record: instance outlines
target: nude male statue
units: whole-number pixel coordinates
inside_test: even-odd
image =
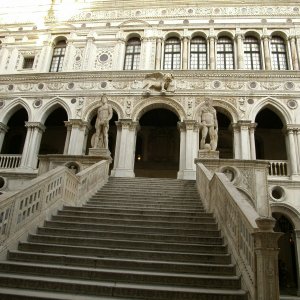
[[[200,144],[200,149],[211,150],[215,151],[217,147],[218,131],[218,126],[216,114],[216,110],[213,108],[211,99],[207,98],[205,100],[204,106],[200,108],[199,115],[199,122],[202,128],[202,136]],[[206,142],[207,134],[209,134],[210,143],[208,145]]]
[[[92,140],[92,147],[95,148],[103,148],[108,149],[108,137],[109,121],[112,117],[113,113],[111,105],[107,103],[107,99],[106,95],[103,95],[101,99],[101,104],[99,108],[98,107],[97,117],[95,125],[96,133],[93,135]]]

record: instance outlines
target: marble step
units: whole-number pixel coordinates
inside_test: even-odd
[[[174,272],[178,273],[201,274],[228,275],[235,275],[235,266],[232,264],[220,264],[194,263],[172,261],[144,260],[115,258],[104,258],[84,256],[66,255],[32,252],[16,251],[9,251],[8,257],[10,261],[19,261],[35,263],[53,264],[58,265],[60,264],[64,266],[80,266],[94,268],[122,269],[137,270],[144,270],[162,272]]]
[[[205,263],[220,264],[226,264],[231,263],[231,259],[228,253],[223,254],[211,253],[197,253],[189,252],[188,247],[185,252],[162,251],[135,249],[101,247],[85,246],[81,245],[77,246],[73,245],[67,245],[46,243],[28,242],[19,242],[19,250],[24,251],[63,254],[70,254],[82,256],[111,257],[136,259],[142,259],[185,262]]]
[[[0,274],[7,273],[11,274],[16,273],[26,275],[44,277],[48,277],[65,278],[77,280],[99,281],[122,282],[140,284],[147,282],[147,284],[154,284],[197,287],[217,289],[217,288],[228,289],[238,289],[240,285],[240,277],[233,275],[224,276],[216,275],[187,274],[179,273],[158,272],[142,270],[115,269],[97,268],[77,267],[58,265],[53,265],[37,263],[19,262],[7,261],[5,262],[0,262]]]
[[[211,223],[215,223],[215,219],[213,217],[204,215],[205,216],[192,216],[194,217],[179,216],[165,215],[167,216],[155,215],[132,214],[108,213],[100,211],[96,212],[93,210],[88,211],[82,210],[70,210],[72,209],[64,210],[66,209],[57,211],[57,215],[64,216],[75,216],[93,218],[113,219],[122,220],[130,220],[139,221],[141,220],[155,222],[168,222],[172,223],[176,221],[179,222],[200,223],[198,222]]]
[[[195,235],[196,236],[178,235],[165,235],[158,233],[151,234],[139,233],[118,232],[94,230],[71,229],[61,228],[42,227],[38,227],[37,233],[43,235],[63,236],[76,237],[99,238],[108,238],[128,240],[145,241],[156,241],[186,243],[199,243],[204,244],[219,245],[223,245],[223,238],[218,236],[216,237],[205,236],[201,236]]]
[[[220,235],[219,230],[213,229],[210,230],[202,226],[198,228],[174,228],[168,227],[134,226],[125,226],[121,224],[98,224],[78,222],[78,220],[73,222],[63,220],[57,221],[52,220],[48,221],[45,221],[45,227],[58,228],[76,229],[83,230],[96,230],[112,232],[117,232],[154,234],[158,233],[162,234],[171,235],[189,235],[187,236],[201,235],[204,237],[219,237]]]
[[[173,300],[177,299],[202,300],[246,300],[246,293],[240,289],[234,290],[222,290],[198,288],[180,287],[164,285],[136,284],[94,281],[77,280],[64,278],[51,278],[25,275],[7,274],[0,273],[0,285],[12,288],[30,289],[44,291],[49,291],[54,290],[61,293],[67,293],[79,295],[94,295],[115,297],[135,299],[158,299]]]
[[[214,220],[199,220],[199,222],[192,222],[188,221],[184,222],[182,220],[179,222],[171,221],[173,222],[163,221],[141,220],[127,219],[104,218],[91,217],[87,216],[69,215],[60,214],[52,216],[52,220],[56,221],[77,222],[98,224],[108,225],[112,224],[115,225],[132,226],[151,227],[158,228],[156,227],[163,228],[173,228],[192,229],[201,228],[203,231],[204,229],[211,230],[217,230],[218,228],[217,223],[214,222]]]

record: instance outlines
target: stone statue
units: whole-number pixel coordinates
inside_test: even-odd
[[[108,104],[106,95],[101,96],[101,104],[97,112],[97,117],[95,125],[96,132],[92,137],[92,147],[95,148],[101,148],[108,149],[108,137],[109,121],[112,117],[113,113],[112,108],[110,104]]]
[[[145,77],[144,84],[143,88],[147,90],[148,94],[152,88],[152,90],[154,90],[162,92],[166,92],[166,91],[170,90],[170,85],[174,77],[171,73],[168,73],[164,74],[160,72],[154,72],[156,73],[147,74]]]
[[[199,113],[199,124],[200,122],[202,136],[200,144],[200,149],[211,151],[209,150],[215,151],[217,147],[218,135],[218,124],[216,114],[216,110],[213,108],[211,99],[207,98],[205,100],[204,106],[201,107]],[[208,134],[209,134],[209,143],[206,143],[206,139]]]

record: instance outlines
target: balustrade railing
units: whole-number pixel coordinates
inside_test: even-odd
[[[105,160],[95,164],[76,175],[70,171],[65,167],[58,167],[32,180],[28,186],[24,189],[16,192],[6,193],[0,196],[0,252],[3,256],[3,250],[11,248],[23,235],[27,233],[29,229],[35,227],[54,211],[60,208],[65,204],[75,206],[87,199],[87,197],[101,187],[108,180],[108,172],[109,162]]]
[[[269,163],[269,175],[272,176],[289,176],[288,163],[288,161],[282,160],[270,160]]]
[[[0,157],[0,168],[8,169],[12,168],[16,168],[20,166],[21,160],[22,155],[14,155],[10,154],[4,155],[6,154],[1,154]]]
[[[197,163],[197,187],[201,198],[208,211],[213,213],[227,242],[229,249],[237,266],[239,272],[242,276],[242,283],[244,288],[248,290],[250,300],[256,299],[267,300],[271,299],[278,300],[279,296],[277,261],[278,249],[277,240],[280,236],[272,230],[275,222],[272,218],[266,217],[261,217],[257,212],[244,198],[232,183],[227,178],[223,173],[216,173],[212,174],[202,163]],[[269,275],[272,272],[272,280]]]

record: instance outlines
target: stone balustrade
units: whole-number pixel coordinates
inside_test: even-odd
[[[95,164],[75,175],[67,167],[58,167],[32,180],[26,188],[20,191],[7,193],[0,196],[0,256],[4,256],[7,250],[15,247],[20,239],[24,238],[28,232],[44,222],[46,218],[58,209],[65,205],[77,206],[88,198],[93,193],[101,187],[108,179],[109,162],[104,160]]]
[[[270,160],[269,163],[269,175],[272,176],[289,176],[288,163],[288,161],[284,160]]]
[[[273,232],[273,227],[275,224],[275,220],[269,217],[261,217],[252,205],[244,198],[233,184],[228,179],[224,173],[212,173],[201,163],[197,163],[197,187],[203,202],[208,211],[213,213],[220,225],[220,227],[238,270],[242,276],[242,286],[249,291],[249,299],[269,300],[270,299],[279,300],[279,294],[278,275],[277,262],[278,248],[277,243],[280,233]]]
[[[21,160],[22,155],[5,154],[1,154],[0,157],[0,168],[7,169],[17,168],[20,166]]]

